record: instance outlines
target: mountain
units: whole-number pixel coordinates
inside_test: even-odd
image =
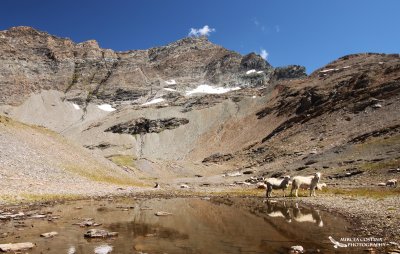
[[[400,56],[369,53],[345,56],[307,75],[301,66],[274,67],[254,53],[243,56],[212,43],[205,37],[183,39],[162,47],[121,52],[100,48],[94,40],[76,44],[68,39],[58,38],[28,27],[17,27],[0,32],[0,111],[3,115],[26,124],[42,126],[62,135],[68,140],[84,147],[92,153],[105,157],[121,168],[136,171],[144,178],[162,180],[170,183],[181,177],[192,178],[196,175],[213,176],[232,171],[250,171],[259,176],[270,176],[304,174],[321,171],[327,182],[349,184],[382,181],[393,175],[391,170],[399,166],[400,96]]]
[[[31,94],[43,90],[56,90],[64,93],[67,99],[76,101],[82,104],[94,100],[114,102],[133,101],[140,98],[145,99],[154,96],[154,92],[164,87],[187,88],[200,84],[247,85],[261,85],[266,83],[269,79],[301,76],[305,75],[303,66],[291,66],[286,68],[286,76],[282,76],[281,71],[275,74],[273,68],[259,56],[253,53],[244,56],[209,42],[207,37],[185,38],[162,47],[153,48],[146,50],[135,50],[123,52],[118,52],[108,49],[101,49],[96,41],[92,40],[76,44],[70,40],[56,37],[29,27],[15,27],[0,33],[0,47],[2,68],[1,73],[2,81],[0,103],[18,105]],[[245,72],[254,69],[260,72],[256,75],[246,75]]]

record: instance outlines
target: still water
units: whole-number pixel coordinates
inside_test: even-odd
[[[268,202],[261,198],[214,198],[169,198],[135,199],[131,198],[107,200],[75,201],[49,207],[42,207],[36,212],[46,214],[46,218],[36,219],[28,217],[22,220],[0,221],[0,243],[31,242],[37,245],[25,253],[55,253],[59,254],[88,253],[167,253],[171,254],[186,253],[290,253],[290,246],[301,245],[310,253],[333,253],[351,251],[335,249],[327,237],[339,238],[352,235],[347,229],[348,225],[342,218],[308,207],[304,207],[294,201],[286,202]],[[92,228],[97,228],[120,233],[117,237],[101,239],[86,239],[83,234]],[[90,219],[101,226],[82,227],[75,224]],[[40,237],[40,234],[57,230],[58,235],[48,239]],[[161,211],[171,214],[166,216],[158,216],[154,214]]]

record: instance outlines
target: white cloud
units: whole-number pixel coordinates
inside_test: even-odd
[[[259,22],[256,18],[253,18],[253,23],[257,26],[259,26],[260,23]]]
[[[269,54],[265,49],[261,49],[261,51],[260,56],[265,60],[267,60]]]
[[[253,18],[252,20],[253,24],[261,30],[261,31],[266,32],[267,28],[267,27],[256,18]]]
[[[203,28],[195,29],[196,28],[191,28],[190,31],[188,35],[191,36],[209,36],[211,32],[215,32],[217,30],[213,28],[211,28],[207,25],[206,24]]]

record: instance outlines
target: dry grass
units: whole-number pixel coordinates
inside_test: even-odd
[[[368,139],[365,143],[359,144],[357,146],[362,148],[366,148],[369,149],[370,147],[379,146],[388,146],[395,145],[400,143],[400,135],[394,135],[392,136],[380,137],[376,138],[372,138]]]
[[[10,204],[18,204],[24,202],[40,202],[51,201],[72,200],[77,200],[85,198],[85,196],[84,195],[72,194],[49,194],[51,193],[45,194],[23,193],[19,193],[21,194],[11,195],[0,195],[0,200],[1,202],[9,205]]]
[[[362,164],[359,166],[361,169],[373,171],[371,170],[380,170],[384,169],[397,168],[400,164],[400,159],[390,159],[392,160],[387,160],[375,162],[370,162]]]
[[[354,197],[367,197],[379,199],[388,197],[392,196],[396,196],[400,195],[400,188],[393,188],[383,187],[381,188],[357,188],[351,189],[333,188],[329,188],[323,189],[323,190],[319,192],[323,194],[340,195]]]
[[[86,196],[75,194],[36,194],[28,193],[24,193],[20,195],[24,200],[25,201],[37,202],[40,201],[51,201],[70,200],[76,200],[84,198]]]
[[[136,180],[125,175],[118,175],[117,173],[107,169],[101,168],[84,168],[80,166],[74,165],[68,165],[63,167],[68,171],[76,174],[86,178],[93,181],[106,183],[118,185],[124,185],[129,186],[144,187],[144,184]]]
[[[382,199],[387,197],[396,196],[400,195],[400,188],[388,188],[384,187],[382,188],[356,188],[352,189],[332,188],[326,188],[321,191],[317,191],[317,196],[332,195],[336,195],[354,197],[367,197],[371,198]],[[234,189],[230,189],[219,191],[215,191],[208,194],[216,196],[228,195],[235,196],[265,196],[265,189],[258,189],[236,188]],[[309,190],[299,190],[298,195],[300,197],[309,197]],[[283,197],[282,192],[280,191],[274,191],[273,194],[274,197]],[[286,197],[290,199],[290,191],[286,191]]]
[[[109,159],[114,163],[119,166],[128,167],[132,169],[134,169],[134,163],[136,159],[136,157],[129,155],[113,155],[108,157],[108,159]]]
[[[230,188],[230,189],[215,191],[213,191],[209,193],[207,191],[207,194],[209,194],[213,196],[221,196],[225,195],[236,196],[265,196],[265,189],[249,188]]]

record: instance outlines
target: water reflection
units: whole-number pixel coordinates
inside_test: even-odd
[[[300,208],[299,203],[293,203],[289,204],[286,202],[279,202],[267,200],[266,204],[267,210],[266,212],[269,217],[278,218],[280,217],[285,218],[286,222],[291,223],[292,220],[300,223],[311,223],[315,224],[319,227],[323,227],[324,223],[321,217],[319,210],[311,208],[304,208],[306,207]]]
[[[76,248],[73,246],[72,246],[68,248],[67,253],[68,254],[75,254],[76,252]]]
[[[291,215],[289,207],[286,206],[286,202],[283,202],[283,204],[278,204],[280,203],[269,201],[268,199],[267,204],[267,215],[270,217],[275,217],[273,218],[280,217],[285,218],[288,223],[290,223],[292,220],[292,215]]]
[[[112,252],[113,248],[112,246],[106,244],[104,245],[97,246],[94,250],[94,253],[97,254],[108,254]]]
[[[218,202],[214,197],[211,201],[196,198],[176,198],[172,199],[155,199],[135,200],[131,199],[104,201],[84,201],[61,205],[50,209],[55,214],[61,218],[50,223],[45,220],[35,220],[28,223],[34,225],[22,231],[17,231],[11,221],[3,226],[0,231],[17,232],[20,241],[32,241],[37,245],[30,253],[136,253],[239,253],[286,253],[291,246],[300,244],[307,248],[333,248],[327,237],[335,232],[343,232],[346,225],[344,221],[313,209],[302,207],[295,203],[285,202],[280,203],[271,201],[264,204],[262,199],[221,198]],[[86,240],[82,235],[91,227],[83,228],[73,224],[81,221],[85,218],[91,218],[102,225],[97,228],[119,233],[118,237],[110,239],[95,239],[91,241]],[[43,239],[38,236],[44,232],[48,232],[58,230],[59,235],[51,239]],[[160,210],[173,214],[161,217],[153,215]],[[2,240],[9,242],[13,241],[15,236],[11,236]],[[75,209],[78,205],[81,209]]]
[[[310,222],[315,224],[319,226],[319,227],[323,227],[324,224],[323,223],[319,210],[313,209],[304,209],[306,208],[300,209],[297,202],[295,205],[295,206],[292,211],[293,211],[293,219],[298,222]]]

